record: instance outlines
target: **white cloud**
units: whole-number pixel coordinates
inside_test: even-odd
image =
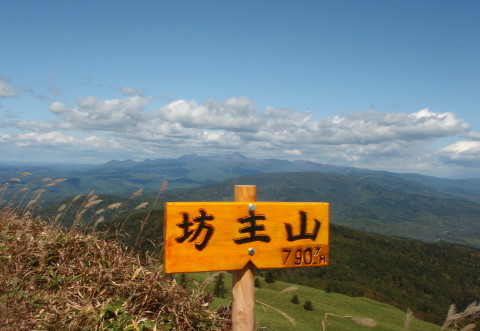
[[[311,120],[311,113],[300,113],[290,110],[266,109],[266,125],[261,125],[261,130],[251,135],[252,139],[264,140],[269,139],[289,144],[302,143],[334,145],[349,144],[377,144],[387,141],[412,141],[443,137],[465,133],[471,128],[469,124],[449,113],[436,113],[425,109],[415,113],[382,113],[374,111],[363,112],[350,115],[340,115],[317,121]]]
[[[178,100],[167,104],[156,110],[146,110],[150,102],[141,89],[123,87],[118,90],[125,96],[114,99],[102,99],[91,96],[79,99],[72,105],[59,101],[52,102],[49,107],[50,112],[56,116],[55,120],[37,121],[14,118],[0,122],[4,129],[24,132],[0,136],[0,144],[38,151],[56,150],[81,155],[101,155],[106,161],[110,158],[132,159],[169,157],[192,153],[218,153],[239,151],[249,156],[263,158],[287,157],[291,159],[308,159],[333,164],[382,169],[396,169],[425,167],[429,164],[479,164],[480,154],[474,140],[480,141],[480,134],[472,132],[468,123],[449,112],[439,113],[426,109],[408,113],[386,113],[370,111],[314,119],[311,112],[303,112],[292,109],[267,108],[262,111],[257,110],[253,101],[246,97],[234,97],[219,101],[211,100],[201,103],[191,100]],[[435,152],[428,147],[435,139],[462,136],[472,141],[453,144]],[[18,153],[11,148],[8,153]]]
[[[100,151],[110,150],[109,149],[121,150],[123,149],[122,144],[121,144],[115,139],[107,139],[95,136],[90,136],[83,139],[79,140],[80,145],[82,148]]]
[[[54,125],[50,123],[46,122],[33,121],[21,120],[17,120],[19,121],[14,121],[12,122],[12,126],[18,129],[25,130],[29,130],[38,132],[39,131],[48,131],[53,129]]]
[[[449,163],[453,163],[462,165],[467,166],[480,166],[480,141],[460,141],[442,148],[437,152],[442,161]]]
[[[300,150],[296,149],[291,149],[289,150],[283,150],[284,155],[285,154],[298,156],[302,154],[302,152]]]
[[[143,120],[143,111],[148,102],[144,97],[136,96],[121,99],[99,100],[98,98],[90,96],[77,100],[73,107],[69,107],[59,101],[53,102],[50,106],[50,111],[62,119],[61,127],[65,129],[103,130],[112,131],[117,131],[136,126],[138,122]]]
[[[249,99],[245,97],[239,97],[237,98],[230,98],[220,102],[209,100],[203,104],[199,104],[194,101],[178,100],[162,107],[160,111],[161,117],[167,121],[180,123],[184,127],[191,128],[242,131],[256,131],[262,117],[257,112],[253,102]]]
[[[122,144],[117,141],[118,140],[99,137],[95,136],[91,136],[80,138],[69,135],[56,131],[46,133],[32,132],[15,135],[10,134],[4,135],[0,135],[0,142],[13,144],[18,147],[31,147],[39,149],[46,148],[60,148],[63,150],[70,150],[72,153],[82,151],[110,152],[113,150],[123,150]]]
[[[480,133],[476,132],[470,132],[468,133],[467,133],[466,137],[474,140],[480,140]]]
[[[4,143],[9,141],[11,137],[10,134],[0,134],[0,143]]]
[[[369,145],[382,146],[386,143],[425,141],[436,138],[467,133],[471,126],[451,113],[436,113],[426,109],[411,113],[385,113],[370,111],[347,115],[341,115],[314,121],[310,112],[300,112],[290,109],[281,109],[267,108],[263,114],[257,111],[253,102],[245,97],[231,98],[221,101],[209,100],[202,105],[194,101],[179,100],[165,105],[158,111],[144,112],[148,99],[138,96],[103,101],[93,97],[88,97],[78,100],[72,108],[60,102],[51,103],[50,111],[61,118],[59,127],[63,129],[100,130],[113,132],[118,137],[142,141],[159,142],[176,146],[211,147],[215,145],[219,148],[240,148],[247,153],[250,148],[256,151],[273,148],[291,155],[300,155],[316,146],[330,145],[335,146],[351,145],[357,147],[357,154],[359,145]],[[22,123],[26,126],[30,123]]]
[[[19,92],[16,90],[11,86],[10,86],[6,80],[0,78],[0,98],[12,97],[16,97],[17,96]]]
[[[58,132],[53,132],[43,133],[32,132],[28,133],[20,134],[15,137],[16,145],[19,146],[30,146],[34,145],[51,146],[56,146],[60,145],[71,144],[75,142],[75,138]]]

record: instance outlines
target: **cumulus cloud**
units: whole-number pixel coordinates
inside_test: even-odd
[[[68,106],[61,102],[52,102],[49,110],[60,118],[59,128],[64,129],[99,130],[109,131],[120,137],[145,141],[160,141],[166,144],[178,144],[194,146],[207,145],[211,146],[216,145],[222,148],[251,148],[256,150],[263,145],[265,149],[272,148],[290,155],[300,155],[313,146],[334,145],[379,145],[389,142],[397,142],[426,141],[431,139],[469,133],[470,125],[451,113],[438,113],[425,109],[411,113],[384,113],[373,111],[339,115],[314,121],[310,112],[300,112],[295,110],[268,108],[262,113],[256,110],[254,102],[245,97],[230,98],[222,101],[209,100],[202,104],[193,101],[179,100],[166,104],[157,111],[144,111],[149,101],[146,97],[136,95],[120,99],[100,100],[94,96],[77,100],[74,106]],[[39,131],[49,127],[27,122],[17,122],[18,127],[31,125],[33,130]]]
[[[451,163],[458,164],[466,166],[480,166],[480,141],[460,141],[439,149],[438,154],[441,160],[447,163]]]
[[[0,134],[0,143],[5,143],[9,141],[11,137],[10,134]]]
[[[104,162],[113,159],[123,159],[126,153],[136,153],[140,156],[144,147],[130,141],[121,142],[117,139],[97,136],[78,137],[60,132],[54,131],[45,133],[33,132],[18,134],[0,134],[0,147],[4,154],[10,156],[3,161],[24,161],[29,162],[34,161],[57,162]]]
[[[186,128],[193,128],[240,131],[256,131],[261,121],[261,116],[257,113],[254,103],[249,99],[245,97],[239,97],[237,98],[231,98],[218,102],[213,100],[209,100],[203,104],[199,104],[195,101],[179,100],[168,104],[162,107],[160,111],[161,117],[167,121],[179,123]]]
[[[480,133],[476,132],[468,132],[466,136],[466,137],[471,139],[474,140],[480,140]]]
[[[17,121],[13,121],[11,125],[17,129],[34,131],[38,132],[39,131],[47,131],[52,130],[54,127],[53,123],[34,121],[23,120],[19,120]]]
[[[222,101],[209,100],[200,104],[195,101],[179,100],[167,104],[156,111],[146,111],[149,100],[143,96],[133,95],[144,91],[124,87],[123,94],[133,94],[125,98],[105,100],[89,97],[77,100],[72,107],[58,101],[50,104],[50,111],[61,119],[56,127],[65,130],[99,130],[110,132],[115,138],[116,148],[143,155],[159,153],[168,150],[180,153],[211,153],[241,151],[249,155],[259,157],[277,157],[282,154],[292,158],[309,157],[321,161],[343,164],[347,163],[367,165],[405,158],[415,158],[423,146],[432,139],[470,133],[470,125],[451,113],[438,113],[425,109],[410,113],[385,113],[374,111],[338,115],[314,121],[311,113],[290,109],[266,108],[263,113],[257,110],[253,101],[245,97],[230,98]],[[25,121],[17,121],[15,127],[38,132],[54,130],[55,126]],[[78,145],[86,146],[88,141],[74,141]],[[91,140],[90,145],[94,146],[95,140]]]
[[[254,139],[262,140],[267,139],[272,139],[286,143],[304,143],[333,145],[348,144],[376,144],[388,141],[412,141],[443,137],[458,134],[465,133],[470,129],[470,125],[464,121],[455,117],[452,113],[435,113],[426,109],[413,113],[383,113],[375,111],[362,112],[350,115],[338,115],[318,121],[311,120],[311,113],[300,113],[290,110],[268,109],[265,114],[266,118],[266,125],[262,129],[251,136]]]
[[[0,144],[39,150],[43,148],[94,154],[100,152],[106,159],[118,155],[133,159],[164,157],[192,153],[218,153],[239,151],[253,157],[286,157],[292,159],[307,159],[319,162],[381,169],[388,164],[388,168],[402,167],[409,163],[410,169],[435,163],[478,164],[479,154],[476,142],[480,142],[480,134],[472,132],[468,123],[449,112],[440,113],[425,109],[408,113],[383,113],[374,110],[315,119],[312,113],[289,109],[267,107],[261,111],[257,109],[254,102],[246,97],[234,97],[223,100],[208,100],[202,103],[192,100],[179,100],[168,103],[156,110],[148,109],[151,105],[143,90],[130,87],[116,89],[124,95],[120,98],[106,99],[90,96],[79,99],[70,105],[60,101],[52,102],[49,107],[50,112],[55,115],[55,120],[35,121],[16,118],[5,119],[0,125],[7,129],[15,129],[24,133],[0,136]],[[429,148],[429,144],[436,139],[463,135],[468,140],[451,145],[435,152]]]
[[[20,134],[6,134],[0,135],[0,143],[7,143],[12,144],[18,147],[49,148],[58,148],[79,151],[98,151],[96,152],[110,151],[113,149],[122,149],[121,145],[117,140],[95,136],[81,137],[81,138],[55,131],[43,133],[37,132],[31,132]]]
[[[20,134],[15,137],[17,147],[18,146],[29,146],[33,145],[54,146],[69,144],[71,144],[76,141],[74,137],[57,132],[40,133],[34,132],[29,133]]]
[[[61,127],[65,129],[102,130],[115,131],[122,130],[134,126],[143,119],[143,111],[148,102],[144,97],[134,96],[121,99],[99,100],[98,98],[90,96],[77,100],[74,106],[70,107],[59,101],[53,102],[50,106],[50,111],[62,119]]]
[[[17,96],[19,92],[12,87],[5,79],[0,78],[0,98],[15,97]]]

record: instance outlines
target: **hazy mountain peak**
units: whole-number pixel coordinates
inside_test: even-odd
[[[129,167],[134,165],[138,163],[132,160],[126,160],[122,161],[116,160],[111,160],[103,165],[102,167]]]

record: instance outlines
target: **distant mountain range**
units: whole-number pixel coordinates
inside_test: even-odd
[[[163,182],[168,181],[168,190],[160,197],[165,201],[227,201],[232,199],[233,184],[257,184],[258,199],[265,201],[326,201],[331,203],[332,222],[379,234],[433,241],[442,240],[476,247],[480,247],[480,179],[447,179],[411,174],[402,174],[328,165],[305,161],[291,161],[272,159],[258,159],[248,158],[238,153],[210,156],[186,155],[176,159],[159,159],[140,162],[130,161],[111,161],[100,166],[26,165],[0,165],[0,184],[5,192],[0,192],[0,202],[10,197],[29,200],[27,195],[42,187],[46,190],[42,195],[43,203],[57,202],[64,198],[93,191],[97,194],[117,195],[127,197],[139,189],[143,189],[145,199],[153,200]],[[59,178],[66,180],[45,189],[45,185]],[[23,188],[28,188],[27,193],[18,194]],[[31,175],[22,176],[23,172]]]
[[[49,190],[50,195],[55,197],[66,196],[88,192],[92,190],[101,194],[113,194],[127,196],[140,188],[146,191],[156,191],[165,180],[169,182],[169,190],[183,188],[198,187],[219,182],[244,175],[289,172],[321,172],[339,174],[360,178],[365,182],[376,183],[385,186],[400,188],[407,188],[413,193],[446,196],[452,198],[480,202],[480,179],[448,179],[412,174],[403,174],[323,164],[307,161],[291,161],[275,159],[262,159],[248,158],[238,153],[220,155],[202,156],[195,154],[182,156],[175,159],[158,159],[139,162],[129,160],[125,161],[111,161],[101,165],[85,165],[59,164],[55,165],[37,164],[14,164],[0,163],[0,183],[4,183],[15,177],[21,179],[21,182],[11,182],[16,186],[26,183],[34,188],[40,188],[44,182],[39,182],[45,178],[64,178],[68,180]],[[24,172],[31,173],[31,176],[19,177]]]

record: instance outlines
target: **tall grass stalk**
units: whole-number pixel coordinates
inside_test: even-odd
[[[61,224],[65,215],[67,214],[71,207],[73,203],[74,203],[84,195],[80,194],[78,195],[76,195],[71,199],[67,205],[63,205],[57,210],[57,214],[54,218],[53,224],[56,225]],[[65,206],[63,209],[62,206]],[[61,211],[60,209],[61,207]]]
[[[467,320],[480,319],[480,303],[474,301],[462,312],[457,312],[456,306],[453,303],[450,307],[445,320],[442,326],[441,330],[458,330],[465,331],[474,330],[477,324],[470,324],[463,326]]]
[[[294,326],[296,325],[295,321],[296,320],[286,313],[276,308],[261,301],[257,300],[254,301],[260,304],[264,307],[267,307],[275,311],[285,318],[288,321]]]
[[[112,209],[116,210],[116,212],[112,219],[113,220],[115,220],[118,215],[119,215],[121,207],[125,205],[131,200],[141,195],[143,191],[142,189],[139,189],[129,196],[129,198],[124,202],[119,202],[111,204],[107,206],[107,210]],[[116,229],[115,237],[118,239],[120,236],[124,226],[131,214],[131,212],[124,220],[120,226]]]
[[[140,225],[140,229],[138,233],[134,244],[134,248],[138,248],[139,242],[140,237],[152,211],[155,207],[158,200],[161,194],[167,189],[168,183],[167,181],[164,181],[159,190],[154,201],[149,210],[146,217],[142,220]]]
[[[322,321],[322,330],[325,331],[327,327],[327,318],[330,316],[344,319],[348,319],[358,324],[359,325],[367,327],[372,327],[372,328],[376,326],[376,324],[375,320],[371,318],[357,317],[358,316],[339,315],[327,312],[324,317]]]
[[[408,308],[405,316],[404,327],[404,331],[408,331],[410,326],[411,321],[414,319],[414,314],[412,310]]]

